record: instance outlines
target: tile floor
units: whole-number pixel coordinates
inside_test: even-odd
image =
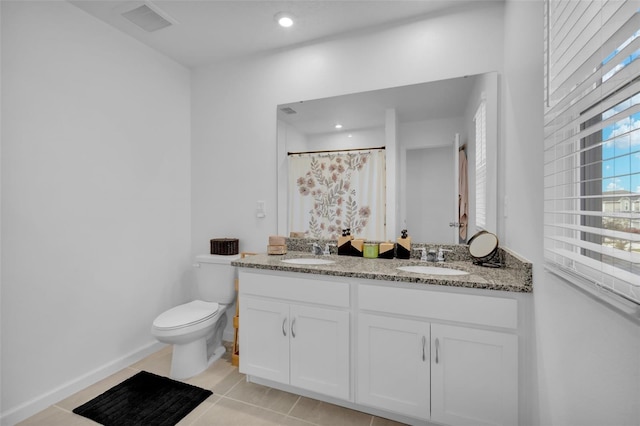
[[[182,426],[227,425],[232,426],[271,425],[372,426],[389,426],[401,424],[389,420],[263,386],[247,382],[244,375],[238,372],[238,368],[231,365],[229,351],[226,355],[200,374],[187,380],[190,384],[211,390],[215,393],[206,400],[187,416],[178,423]],[[167,347],[103,380],[53,405],[20,423],[20,426],[40,425],[53,426],[84,426],[97,425],[92,421],[71,412],[74,408],[86,402],[124,380],[142,370],[165,376],[169,376],[171,357],[171,346]]]

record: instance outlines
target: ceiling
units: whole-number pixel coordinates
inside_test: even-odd
[[[348,1],[334,0],[252,1],[242,0],[225,1],[219,0],[157,0],[152,2],[107,0],[108,1],[78,0],[69,2],[86,12],[183,64],[190,68],[254,54],[289,48],[330,38],[346,36],[424,18],[431,14],[442,13],[448,9],[482,4],[484,0],[352,0]],[[146,32],[123,17],[122,14],[145,4],[175,24],[152,32]],[[293,15],[296,23],[290,28],[280,28],[273,17],[279,12],[287,12]]]
[[[337,122],[344,126],[339,132],[344,132],[383,127],[385,123],[385,111],[389,108],[395,109],[398,121],[402,123],[426,120],[431,120],[464,116],[477,76],[469,76],[438,81],[325,98],[278,105],[278,118],[294,127],[300,132],[307,135],[318,135],[336,132],[334,126]],[[282,111],[287,107],[297,112],[294,114],[288,114]]]

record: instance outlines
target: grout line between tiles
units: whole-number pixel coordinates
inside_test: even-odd
[[[309,421],[309,420],[298,418],[299,417],[289,416],[288,415],[284,417],[286,418],[296,420],[296,421],[301,422],[307,423],[307,424],[315,426],[322,426],[322,425],[315,423]]]
[[[298,397],[292,406],[286,414],[289,417],[296,406],[300,400],[301,398],[301,396],[298,396]]]
[[[239,385],[242,380],[246,380],[246,375],[245,378],[241,378],[223,394],[220,394],[220,396],[225,396],[229,393],[236,387]],[[232,399],[231,397],[230,399]]]
[[[247,405],[253,407],[271,412],[281,416],[286,417],[297,420],[301,420],[312,425],[320,426],[317,424],[304,419],[303,419],[270,409],[262,406],[250,403],[249,402],[237,399],[224,395],[220,399],[224,398],[239,403]]]
[[[185,424],[184,426],[189,426],[194,424],[210,410],[213,408],[222,397],[218,397],[215,402],[209,402],[208,404],[210,405],[207,409],[203,410],[201,414],[193,419],[189,424]]]

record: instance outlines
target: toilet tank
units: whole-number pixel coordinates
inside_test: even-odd
[[[236,294],[235,289],[236,268],[230,265],[232,261],[240,258],[240,255],[215,255],[205,254],[196,256],[195,270],[197,289],[197,298],[204,301],[221,303],[222,304],[230,304],[234,302]]]

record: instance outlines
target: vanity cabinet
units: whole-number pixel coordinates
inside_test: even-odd
[[[518,339],[514,333],[481,328],[513,328],[517,323],[517,305],[514,300],[471,295],[365,285],[359,286],[357,403],[421,419],[451,425],[513,425],[518,423],[517,379]],[[439,323],[462,318],[468,325],[454,325]]]
[[[517,336],[506,333],[439,324],[431,324],[431,420],[445,424],[477,426],[484,425],[514,425],[518,423],[517,410]]]
[[[358,317],[358,357],[357,380],[358,390],[356,402],[366,405],[421,419],[430,419],[430,324],[425,322],[360,313]]]
[[[241,268],[239,272],[240,340],[240,370],[251,381],[367,412],[413,425],[440,424],[453,426],[464,425],[515,425],[519,423],[518,360],[522,320],[519,304],[522,299],[510,293],[429,286],[355,278]]]
[[[344,309],[349,307],[349,285],[345,283],[318,280],[298,277],[257,274],[241,271],[239,276],[240,294],[240,372],[330,396],[347,400],[350,395],[350,350],[350,312]]]

